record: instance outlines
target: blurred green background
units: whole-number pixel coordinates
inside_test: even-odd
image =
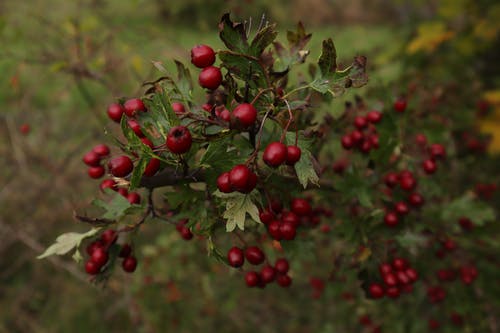
[[[329,36],[334,39],[341,62],[347,63],[358,53],[369,58],[370,85],[391,86],[398,80],[406,60],[404,54],[439,44],[448,35],[438,26],[431,28],[419,45],[418,24],[440,15],[438,1],[336,0],[220,1],[185,0],[84,0],[73,1],[51,0],[1,0],[0,6],[0,193],[0,332],[239,332],[357,332],[357,315],[364,313],[367,305],[363,301],[345,300],[337,290],[317,301],[293,288],[289,291],[273,290],[265,294],[244,288],[240,280],[205,255],[203,242],[186,243],[175,233],[160,233],[161,228],[149,227],[143,230],[139,270],[131,276],[117,272],[104,291],[89,284],[83,271],[68,256],[39,261],[34,258],[63,231],[87,229],[73,220],[73,211],[83,212],[97,192],[97,181],[89,181],[80,157],[95,143],[112,142],[105,132],[117,130],[106,122],[105,107],[119,97],[140,95],[142,82],[159,77],[151,61],[162,61],[167,68],[172,68],[171,59],[179,59],[188,65],[190,48],[197,44],[208,44],[219,50],[222,46],[217,34],[217,23],[223,12],[231,12],[235,21],[251,20],[256,26],[264,13],[267,20],[278,23],[279,39],[300,20],[314,36],[310,45],[311,58],[319,57],[321,41]],[[361,88],[336,101],[338,105],[369,88]],[[19,129],[24,123],[30,126],[30,132],[24,135]],[[336,307],[332,299],[348,305]],[[452,5],[465,1],[444,1]],[[331,318],[346,318],[342,323]],[[357,285],[345,286],[357,291]]]

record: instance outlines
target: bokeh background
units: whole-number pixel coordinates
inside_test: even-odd
[[[459,71],[457,78],[474,78],[466,83],[490,105],[498,106],[500,94],[494,89],[498,82],[498,27],[500,8],[494,1],[358,0],[276,0],[216,1],[188,0],[28,0],[1,0],[0,6],[0,200],[0,332],[256,332],[355,332],[360,330],[355,313],[363,312],[364,303],[340,297],[340,289],[329,296],[312,302],[311,297],[293,289],[286,293],[277,290],[263,293],[248,290],[221,265],[206,256],[203,244],[187,244],[175,233],[162,233],[153,226],[143,229],[139,270],[131,276],[117,272],[104,289],[89,284],[83,270],[68,257],[54,257],[39,261],[34,258],[61,233],[69,230],[84,231],[87,227],[78,224],[73,217],[73,211],[84,212],[96,193],[97,183],[88,179],[81,157],[93,144],[112,141],[108,133],[116,130],[107,123],[105,111],[107,105],[119,97],[141,95],[142,82],[159,77],[151,61],[162,61],[167,68],[173,68],[170,59],[178,59],[188,64],[190,47],[202,43],[221,49],[216,23],[224,12],[231,12],[235,21],[251,20],[257,25],[263,14],[270,22],[277,22],[281,40],[301,20],[313,35],[310,46],[311,58],[319,57],[321,40],[333,37],[341,62],[347,63],[358,53],[369,58],[370,84],[337,100],[340,105],[355,94],[363,95],[370,86],[391,87],[396,92],[402,76],[415,75],[426,65],[438,70],[427,74],[449,80]],[[491,154],[499,150],[499,112],[478,121],[478,128],[489,135]],[[349,306],[335,306],[334,295],[338,302],[349,302]],[[340,324],[330,318],[346,318]]]

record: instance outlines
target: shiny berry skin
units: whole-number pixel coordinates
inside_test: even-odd
[[[395,210],[397,214],[401,215],[405,215],[409,213],[409,209],[408,205],[404,202],[397,202],[394,207]]]
[[[446,152],[444,146],[440,144],[431,144],[429,148],[429,152],[430,154],[433,159],[441,159],[445,157],[446,156]]]
[[[375,299],[379,299],[383,297],[385,293],[384,291],[384,287],[381,284],[377,283],[371,283],[368,288],[368,291],[371,298]]]
[[[217,89],[222,82],[222,74],[219,68],[214,66],[210,66],[204,68],[199,75],[198,81],[201,87],[208,89],[213,90]]]
[[[408,262],[405,259],[401,258],[394,258],[392,262],[392,267],[396,270],[401,271],[405,270],[408,266]]]
[[[287,275],[279,275],[276,279],[277,284],[282,287],[285,288],[289,287],[291,285],[292,281],[291,277]]]
[[[84,155],[82,159],[85,164],[89,166],[99,166],[100,162],[100,155],[93,151],[90,151]]]
[[[415,179],[412,177],[401,177],[399,184],[402,189],[406,191],[410,191],[414,189],[416,186],[417,185]]]
[[[292,223],[296,228],[299,225],[300,221],[298,215],[293,212],[283,212],[281,219],[283,223],[286,222]]]
[[[251,172],[246,165],[240,164],[241,165],[236,165],[229,173],[229,180],[232,188],[238,191],[245,191],[247,187],[247,185],[250,175]]]
[[[122,266],[123,270],[128,273],[131,273],[135,271],[137,266],[137,259],[133,256],[129,256],[123,259]]]
[[[105,170],[103,166],[92,166],[94,167],[89,167],[88,172],[89,177],[94,179],[98,179],[102,177],[105,173]]]
[[[408,277],[405,272],[401,271],[397,271],[399,272],[396,272],[396,276],[399,283],[404,285],[407,284],[411,283],[410,279]]]
[[[245,249],[245,257],[248,261],[249,262],[254,265],[258,265],[262,263],[265,259],[265,256],[261,249],[255,246],[252,246]]]
[[[354,126],[360,130],[361,130],[367,127],[368,126],[368,122],[366,118],[361,116],[356,116],[354,120]]]
[[[144,137],[144,133],[142,131],[140,124],[134,119],[128,119],[127,122],[128,125],[137,136],[141,138]]]
[[[404,99],[400,98],[394,102],[394,109],[395,111],[400,113],[404,112],[407,106],[407,101]]]
[[[146,108],[144,104],[141,99],[135,98],[133,99],[127,100],[124,105],[124,110],[125,114],[129,117],[133,117],[138,111],[146,111]]]
[[[257,176],[254,172],[250,171],[249,175],[248,180],[244,189],[240,190],[241,193],[250,193],[255,187],[257,183]]]
[[[379,148],[379,136],[376,134],[372,134],[374,135],[369,136],[369,138],[368,138],[370,141],[372,147],[376,149]]]
[[[287,222],[282,222],[280,226],[280,232],[284,240],[292,240],[295,238],[296,234],[296,227],[294,223],[293,222],[285,221]]]
[[[245,282],[248,287],[254,287],[258,285],[260,281],[260,279],[259,274],[253,271],[252,271],[245,273]]]
[[[254,124],[257,118],[257,111],[253,105],[248,103],[245,103],[238,105],[232,112],[231,116],[236,120],[237,124],[243,126],[241,127],[246,128]]]
[[[384,217],[384,223],[388,226],[393,227],[399,224],[399,219],[396,213],[394,212],[387,212]]]
[[[233,247],[228,251],[227,256],[227,258],[230,266],[231,266],[235,268],[241,267],[244,263],[244,255],[243,250],[237,247]]]
[[[393,188],[398,184],[399,180],[399,176],[395,173],[392,172],[385,175],[387,176],[384,177],[384,181],[387,187]]]
[[[89,256],[91,256],[94,251],[98,248],[102,248],[105,246],[104,242],[100,240],[96,240],[91,243],[86,247],[86,251]]]
[[[225,193],[231,193],[233,190],[230,181],[229,176],[229,172],[223,172],[217,179],[217,186],[220,192]]]
[[[259,217],[261,222],[266,225],[273,221],[275,218],[274,214],[268,209],[266,208],[259,213]]]
[[[118,191],[118,193],[124,197],[127,197],[128,193],[128,190],[125,188],[119,188]]]
[[[422,167],[426,174],[431,174],[435,173],[437,169],[437,165],[436,164],[432,159],[427,159],[429,160],[425,160],[422,164]]]
[[[91,259],[94,263],[100,267],[104,266],[107,262],[109,258],[108,252],[103,248],[97,248],[92,252]]]
[[[101,157],[105,157],[109,155],[110,154],[110,150],[108,146],[104,144],[98,144],[91,150],[96,153]]]
[[[125,111],[125,109],[119,104],[115,103],[110,105],[109,105],[107,109],[107,114],[109,118],[115,122],[120,123],[122,116]]]
[[[406,276],[408,277],[411,283],[412,283],[418,280],[418,274],[416,270],[410,267],[411,268],[407,268],[405,271]]]
[[[188,227],[184,226],[181,229],[180,227],[180,232],[179,230],[181,237],[185,240],[191,240],[193,237],[193,235],[191,231]]]
[[[298,198],[293,198],[291,204],[291,210],[296,214],[300,216],[306,216],[311,214],[312,209],[308,201],[304,199]]]
[[[287,146],[286,163],[288,165],[294,165],[300,160],[301,156],[301,150],[299,147],[295,146]]]
[[[105,244],[107,246],[116,242],[118,235],[116,231],[112,229],[106,229],[101,235],[101,239]]]
[[[129,257],[132,252],[132,248],[130,244],[123,244],[118,255],[119,257],[124,258]]]
[[[415,207],[421,207],[424,203],[424,199],[419,193],[413,192],[415,193],[410,194],[408,198],[408,202],[411,203],[409,204]]]
[[[172,108],[174,112],[178,115],[185,113],[185,108],[183,104],[179,102],[173,102],[172,104]]]
[[[289,264],[287,259],[283,258],[280,258],[276,260],[274,267],[277,273],[278,272],[280,274],[286,274],[289,270]]]
[[[192,142],[192,138],[190,133],[188,129],[184,126],[178,126],[171,128],[167,136],[167,142],[166,140],[167,148],[173,153],[178,154],[182,154],[187,152],[191,148]]]
[[[283,143],[279,142],[271,142],[266,148],[263,155],[263,159],[266,164],[271,167],[276,167],[282,164],[286,161],[287,155],[287,147]]]
[[[379,265],[379,271],[381,275],[384,275],[392,272],[392,266],[390,264],[386,263],[383,263]]]
[[[99,273],[101,267],[91,260],[88,260],[85,264],[85,271],[90,275],[95,275]]]
[[[382,118],[382,113],[377,111],[371,111],[367,114],[366,118],[369,122],[375,124],[380,122]]]
[[[147,164],[143,174],[144,174],[144,176],[150,177],[156,174],[158,171],[160,167],[160,160],[155,158],[152,158]]]
[[[361,151],[361,152],[365,153],[369,153],[369,152],[372,148],[371,140],[368,138],[364,140],[363,140],[359,147]]]
[[[141,198],[139,194],[135,192],[130,192],[127,196],[127,200],[128,200],[130,204],[140,204],[141,200]]]
[[[142,137],[141,139],[140,137],[141,142],[145,145],[151,148],[152,149],[154,148],[154,144],[147,138],[146,137]]]
[[[119,156],[112,159],[108,162],[108,168],[113,176],[118,177],[124,177],[128,175],[133,169],[133,164],[131,160],[128,156],[122,155],[123,156]]]
[[[191,50],[191,63],[197,67],[200,68],[204,68],[212,65],[215,61],[215,54],[214,50],[210,47],[206,45],[195,45]]]
[[[396,275],[392,273],[388,273],[383,276],[383,280],[386,285],[390,287],[392,286],[396,286],[398,283],[398,281]]]
[[[387,296],[391,298],[398,298],[400,296],[400,292],[399,288],[395,287],[389,287],[391,288],[387,288],[386,293]]]
[[[358,144],[362,142],[364,138],[364,136],[362,132],[358,130],[355,130],[350,134],[351,138],[355,144]]]
[[[341,139],[341,143],[343,148],[347,150],[348,150],[354,147],[355,143],[350,135],[344,135]]]
[[[276,240],[280,240],[282,239],[281,228],[281,224],[279,221],[275,220],[273,221],[271,221],[268,225],[268,231],[272,238]]]
[[[270,283],[274,281],[276,274],[275,269],[272,267],[268,265],[263,267],[260,273],[260,278],[262,282],[266,283]]]
[[[219,115],[220,116],[218,117],[224,121],[229,122],[230,120],[231,114],[229,110],[225,109],[221,111]]]

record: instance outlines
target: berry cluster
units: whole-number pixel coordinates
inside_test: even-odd
[[[273,142],[268,145],[264,151],[263,157],[263,161],[269,166],[274,168],[279,166],[285,163],[292,166],[300,160],[301,154],[301,149],[295,145],[286,146],[280,142]]]
[[[225,172],[220,175],[217,179],[217,186],[219,190],[223,193],[230,193],[236,191],[243,193],[250,193],[255,187],[257,183],[257,175],[245,165],[241,164],[233,167],[229,172]]]
[[[370,296],[375,299],[380,299],[385,295],[391,298],[398,298],[402,292],[410,293],[413,289],[413,283],[418,280],[418,274],[416,270],[410,266],[407,260],[402,258],[394,258],[391,264],[387,263],[383,263],[379,265],[379,270],[383,283],[371,283],[368,287],[368,291]]]
[[[382,113],[378,111],[371,111],[365,116],[356,116],[353,124],[356,129],[350,133],[344,135],[341,139],[341,144],[344,149],[349,150],[356,148],[363,153],[369,153],[373,149],[377,149],[379,146],[379,137],[375,125],[382,120]]]
[[[188,221],[188,219],[182,219],[177,223],[176,228],[176,229],[179,233],[183,239],[187,241],[192,239],[193,237],[193,235],[191,231],[186,225]]]
[[[214,50],[210,47],[206,45],[198,45],[193,47],[191,51],[191,60],[192,64],[199,68],[203,69],[202,70],[199,75],[198,81],[201,87],[211,90],[217,89],[220,85],[222,81],[222,74],[219,67],[212,66],[216,59]]]
[[[102,177],[105,173],[105,168],[101,164],[101,160],[109,156],[110,150],[108,146],[103,144],[100,144],[95,146],[92,150],[86,153],[83,157],[83,162],[88,166],[89,166],[88,170],[88,174],[90,178],[98,179]]]

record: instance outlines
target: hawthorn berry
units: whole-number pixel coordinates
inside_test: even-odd
[[[415,188],[417,184],[415,179],[412,177],[407,176],[405,177],[401,177],[399,181],[399,184],[402,189],[406,191],[410,191],[414,189]]]
[[[255,187],[257,183],[257,175],[253,172],[250,170],[249,176],[245,188],[240,191],[240,192],[245,193],[250,193]]]
[[[441,159],[445,157],[446,153],[444,146],[440,144],[431,144],[429,148],[429,152],[432,158],[435,159]]]
[[[129,256],[123,259],[122,266],[123,270],[128,273],[131,273],[135,271],[137,266],[137,259],[133,256]]]
[[[395,286],[399,283],[398,282],[396,275],[393,273],[388,273],[383,276],[383,280],[386,285],[390,287]]]
[[[268,209],[266,208],[259,213],[259,217],[262,223],[266,225],[268,224],[275,219],[275,217],[273,213]]]
[[[400,215],[405,215],[409,213],[409,209],[408,205],[404,202],[397,202],[394,207],[395,211]]]
[[[276,167],[282,164],[286,161],[287,157],[287,147],[283,143],[279,142],[271,142],[266,148],[263,155],[263,159],[266,164],[271,167]]]
[[[291,223],[296,227],[299,225],[300,221],[298,215],[293,212],[283,212],[282,215],[281,220],[283,223],[287,222]]]
[[[204,68],[212,65],[215,61],[215,54],[214,50],[210,47],[206,45],[195,45],[191,50],[191,60],[192,64],[199,68]]]
[[[375,124],[380,122],[382,118],[382,113],[377,111],[371,111],[367,114],[366,118],[369,122]]]
[[[125,188],[119,188],[118,191],[118,193],[124,197],[127,197],[128,193],[128,190]]]
[[[254,124],[257,118],[257,111],[253,105],[248,103],[242,103],[237,106],[232,112],[231,117],[235,119],[236,124],[244,128],[246,128]]]
[[[407,106],[407,101],[401,97],[394,102],[394,109],[395,111],[400,113],[404,112]]]
[[[399,219],[396,213],[391,211],[389,212],[387,212],[384,217],[384,221],[387,226],[393,227],[399,224]]]
[[[422,163],[422,167],[426,174],[432,174],[436,172],[437,168],[436,162],[431,159],[427,159]]]
[[[291,210],[296,214],[299,216],[306,216],[311,214],[312,210],[312,209],[309,203],[306,199],[298,198],[293,198],[291,204]]]
[[[26,124],[22,124],[19,128],[19,132],[20,130],[21,134],[25,135],[29,134],[29,133],[31,129],[30,125],[25,123]]]
[[[92,242],[86,247],[86,252],[90,257],[95,250],[95,249],[99,248],[103,248],[105,247],[105,243],[101,240],[96,240]]]
[[[424,203],[424,198],[419,193],[413,192],[415,193],[411,193],[408,198],[408,202],[411,203],[409,204],[415,207],[419,207],[423,205]]]
[[[357,129],[361,130],[367,127],[368,126],[368,122],[366,118],[362,116],[356,116],[354,120],[354,125]]]
[[[287,146],[286,159],[286,164],[289,165],[294,165],[300,160],[301,156],[301,150],[298,146],[294,146],[290,145],[291,146]]]
[[[254,287],[258,285],[260,281],[260,279],[259,274],[253,271],[250,271],[245,274],[245,281],[247,286],[250,287]]]
[[[110,149],[107,145],[103,144],[98,144],[91,150],[94,152],[98,154],[100,158],[101,157],[105,157],[109,155],[110,153]]]
[[[243,250],[237,247],[233,247],[227,252],[227,257],[229,265],[236,268],[241,267],[244,263],[244,255]]]
[[[385,293],[384,288],[381,284],[377,283],[371,283],[368,288],[368,291],[371,298],[375,299],[379,299],[383,297]]]
[[[401,271],[405,270],[408,266],[408,262],[405,259],[401,258],[394,258],[392,262],[392,267],[396,270]]]
[[[128,200],[130,204],[140,204],[141,200],[141,198],[139,194],[135,192],[130,192],[127,196],[127,200]]]
[[[399,181],[399,177],[398,174],[391,172],[387,174],[386,174],[384,178],[385,185],[391,188],[393,188],[397,185]]]
[[[107,109],[107,114],[109,118],[115,122],[120,123],[122,116],[125,111],[125,110],[122,105],[121,105],[117,103],[112,103],[114,104],[109,105]]]
[[[184,126],[176,126],[171,128],[167,136],[167,142],[166,140],[167,148],[173,153],[178,154],[182,154],[187,152],[191,148],[192,142],[192,138],[190,133],[188,129]]]
[[[296,234],[296,227],[294,223],[289,221],[284,221],[286,222],[282,222],[280,226],[280,233],[282,237],[282,239],[287,240],[292,240],[295,238]]]
[[[188,227],[184,226],[179,230],[181,237],[185,240],[191,240],[193,237],[193,235],[191,231]]]
[[[94,151],[90,151],[84,155],[82,159],[85,164],[89,166],[94,167],[99,166],[100,162],[101,156]]]
[[[105,174],[105,170],[103,166],[91,166],[93,167],[89,167],[88,172],[89,177],[96,179],[100,178]]]
[[[348,150],[354,147],[355,143],[351,136],[351,135],[346,134],[348,135],[344,135],[341,139],[341,143],[343,148],[347,150]]]
[[[424,147],[427,143],[427,139],[425,135],[420,133],[415,136],[415,142],[420,146]]]
[[[208,89],[213,90],[217,89],[222,82],[222,74],[219,68],[214,66],[208,66],[203,69],[199,75],[198,81],[201,87]]]
[[[386,263],[383,263],[379,265],[379,272],[382,274],[380,275],[384,275],[392,272],[392,266],[390,264]]]
[[[133,169],[133,164],[131,160],[128,156],[122,155],[123,156],[119,156],[112,159],[108,162],[108,168],[113,176],[118,177],[124,177],[128,175]]]
[[[274,267],[277,273],[278,272],[280,274],[287,274],[287,273],[289,270],[289,264],[287,259],[283,258],[280,258],[276,260]]]
[[[118,233],[115,230],[111,229],[106,229],[101,235],[101,239],[104,243],[107,247],[108,246],[115,243],[118,237]]]
[[[134,99],[130,99],[125,102],[124,106],[124,110],[125,114],[129,117],[133,117],[138,111],[142,111],[145,112],[146,108],[144,104],[141,99],[135,98]]]
[[[119,257],[124,258],[129,257],[132,252],[132,248],[130,244],[126,243],[127,244],[123,244],[118,255]]]
[[[262,263],[265,259],[265,256],[261,249],[255,246],[252,246],[245,249],[245,257],[248,261],[249,262],[254,265],[258,265]]]
[[[150,177],[156,174],[158,171],[160,167],[160,160],[155,158],[152,158],[148,163],[143,173],[144,175],[145,176]]]
[[[229,176],[229,172],[225,172],[221,174],[220,174],[217,179],[217,186],[221,193],[230,193],[233,191],[230,180]]]
[[[281,225],[280,221],[275,220],[273,221],[272,221],[267,225],[268,231],[272,238],[276,240],[281,240],[282,238],[281,229]]]
[[[268,265],[266,265],[261,269],[260,276],[261,281],[265,283],[270,283],[274,281],[276,273],[274,268]]]
[[[230,111],[224,108],[220,113],[218,117],[224,121],[229,122],[230,120],[231,115]]]
[[[410,267],[411,268],[407,268],[405,271],[406,276],[409,278],[410,282],[414,282],[418,280],[418,274],[416,270]]]
[[[290,276],[288,275],[278,275],[278,277],[276,279],[277,284],[282,287],[286,288],[290,286],[292,282],[292,280]]]
[[[101,266],[100,266],[93,261],[92,260],[88,260],[85,264],[85,271],[90,275],[96,275],[99,273]]]
[[[172,108],[174,112],[178,115],[185,113],[185,108],[183,104],[179,102],[173,102],[172,104]]]
[[[358,130],[354,130],[350,135],[350,136],[352,140],[355,144],[358,144],[362,142],[364,138],[364,136],[362,132]]]
[[[395,287],[391,287],[387,288],[386,293],[387,296],[391,298],[398,298],[400,296],[400,292],[399,288],[394,286]]]
[[[250,170],[246,165],[241,164],[234,167],[233,167],[231,171],[229,173],[229,180],[232,188],[238,191],[245,191],[247,187],[247,183],[248,183],[251,171]]]
[[[127,123],[129,127],[137,136],[141,138],[145,136],[138,121],[134,119],[129,119],[128,118]]]
[[[97,265],[100,267],[104,266],[107,262],[109,257],[107,250],[106,250],[103,248],[98,247],[92,252],[91,257],[91,261],[92,261]]]
[[[145,145],[150,147],[152,150],[154,147],[154,146],[152,142],[146,137],[142,137],[141,139],[140,137],[141,142]]]

